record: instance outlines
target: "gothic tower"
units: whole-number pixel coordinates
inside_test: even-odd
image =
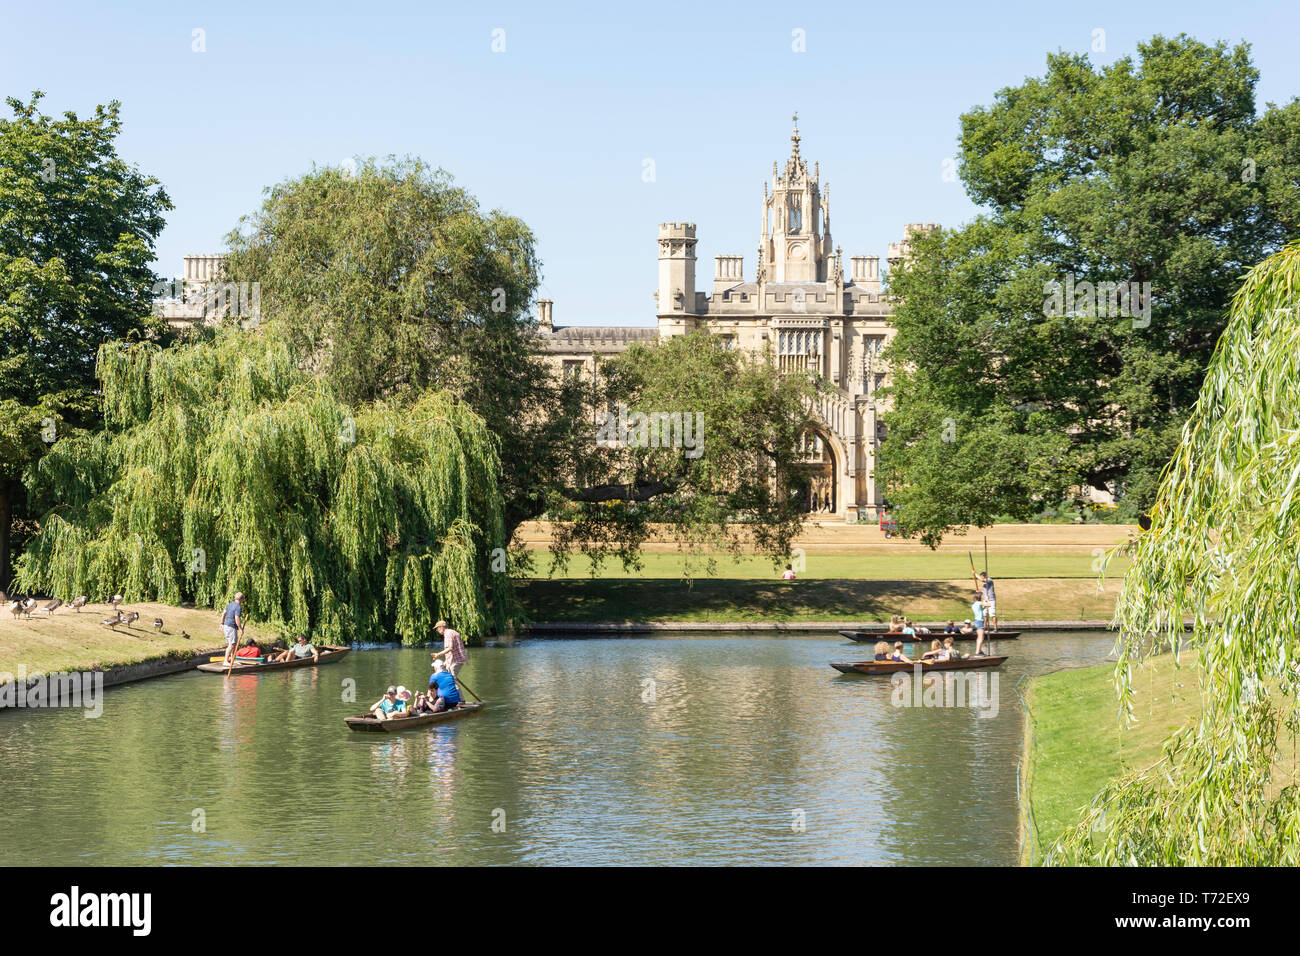
[[[829,217],[829,196],[823,199],[819,179],[819,169],[815,163],[811,175],[799,149],[800,137],[795,114],[791,154],[782,173],[773,163],[773,182],[770,196],[765,184],[759,269],[760,281],[801,283],[826,282],[832,253]]]

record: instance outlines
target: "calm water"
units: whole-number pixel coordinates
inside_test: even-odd
[[[361,649],[323,668],[227,678],[193,672],[106,690],[100,719],[65,710],[0,712],[0,863],[167,864],[584,864],[1014,864],[1018,854],[1016,771],[1022,739],[1021,690],[1030,675],[1105,660],[1113,644],[1106,634],[1035,634],[1000,645],[1013,658],[998,672],[996,717],[968,708],[892,707],[889,678],[839,676],[826,662],[867,658],[871,648],[831,636],[522,641],[511,647],[475,648],[461,677],[491,704],[483,713],[444,725],[390,736],[350,733],[341,718],[364,711],[389,682],[420,686],[428,677],[427,649]],[[348,678],[356,680],[357,704],[341,699]],[[207,830],[193,832],[199,809]]]

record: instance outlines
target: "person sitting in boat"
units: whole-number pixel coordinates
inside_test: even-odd
[[[890,648],[888,643],[884,641],[880,641],[875,644],[874,651],[874,661],[886,661],[890,659]]]
[[[975,633],[975,629],[973,628],[971,619],[965,619],[958,631],[958,633],[964,636],[968,636]]]
[[[904,619],[899,615],[891,615],[889,633],[901,633],[903,629],[903,623]]]
[[[261,658],[263,655],[262,650],[255,639],[249,639],[246,644],[235,653],[235,658]]]
[[[922,654],[921,660],[924,662],[931,662],[943,660],[943,646],[938,639],[931,640],[930,649]]]
[[[406,704],[398,699],[398,688],[390,685],[381,699],[371,706],[370,711],[378,720],[385,720],[404,715],[406,711]]]
[[[792,581],[796,579],[796,574],[793,570],[791,564],[787,564],[783,573],[782,574],[782,579],[786,581]]]
[[[896,662],[912,663],[914,662],[903,653],[903,642],[894,642],[893,651],[889,656],[889,660]]]
[[[939,659],[944,660],[960,660],[962,655],[956,648],[953,637],[946,637],[943,643],[943,656]]]
[[[953,620],[948,620],[944,632],[946,634],[951,634],[958,633],[958,628]]]
[[[299,634],[294,645],[271,659],[277,662],[283,662],[293,660],[300,660],[310,656],[315,661],[319,662],[319,651],[315,645],[309,643],[305,634]]]
[[[913,626],[913,622],[909,619],[904,619],[901,631],[902,634],[910,636],[915,636],[917,632]]]
[[[461,703],[461,699],[455,678],[442,661],[434,661],[434,670],[429,681],[429,696],[436,696],[433,709],[437,712],[456,708]]]

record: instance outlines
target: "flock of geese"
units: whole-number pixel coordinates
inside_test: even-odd
[[[0,592],[0,605],[6,604],[14,619],[21,617],[29,620],[36,611],[45,611],[51,618],[55,611],[65,606],[65,602],[60,599],[54,599],[42,605],[34,598],[29,597],[25,600],[10,600],[4,592]],[[122,595],[113,595],[108,602],[113,610],[113,616],[104,619],[99,623],[114,630],[121,625],[133,630],[135,623],[141,615],[136,611],[123,612],[120,606],[123,600]],[[88,597],[82,594],[66,605],[79,613],[88,602]],[[163,632],[164,623],[163,618],[154,618],[153,625],[156,632]],[[182,631],[181,637],[188,639],[190,635]]]

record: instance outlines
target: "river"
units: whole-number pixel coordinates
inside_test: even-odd
[[[971,695],[988,707],[901,707],[888,677],[839,676],[827,662],[869,658],[871,647],[824,635],[665,637],[638,639],[536,639],[472,650],[462,678],[491,705],[478,715],[398,735],[350,733],[341,718],[364,711],[390,682],[420,687],[428,676],[428,649],[362,648],[328,667],[229,677],[191,672],[104,690],[103,715],[90,720],[74,709],[0,712],[0,863],[20,864],[145,865],[184,864],[1015,864],[1018,858],[1017,765],[1022,744],[1024,683],[1035,674],[1105,661],[1114,645],[1111,634],[1032,632],[996,647],[1012,658],[997,672],[980,672]]]

